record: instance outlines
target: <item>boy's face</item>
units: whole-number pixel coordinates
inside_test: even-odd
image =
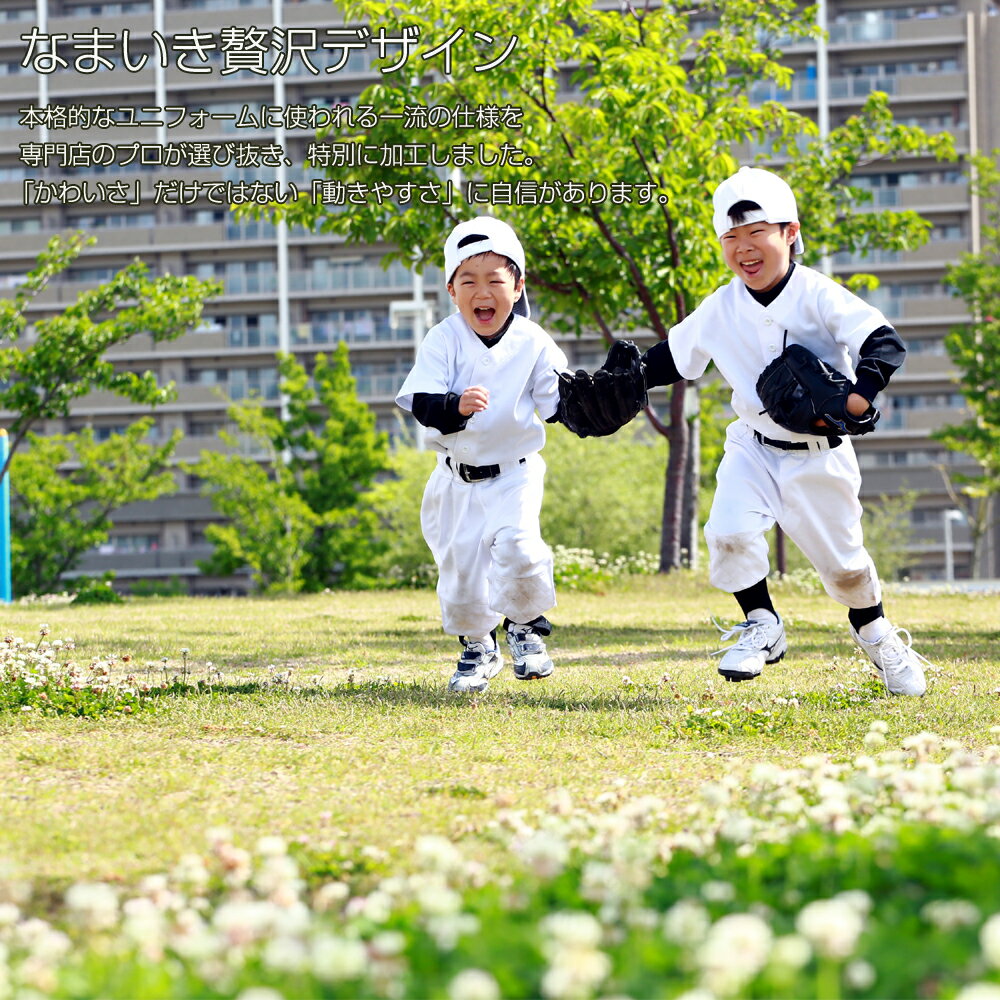
[[[524,285],[523,277],[516,282],[508,269],[508,262],[506,258],[490,251],[466,259],[460,263],[451,283],[447,287],[451,298],[470,327],[480,336],[486,338],[498,332],[513,310],[515,302],[520,298]]]
[[[759,292],[768,291],[780,282],[788,270],[792,246],[799,231],[799,223],[787,223],[783,232],[778,223],[754,222],[734,227],[720,237],[725,264],[752,289]]]

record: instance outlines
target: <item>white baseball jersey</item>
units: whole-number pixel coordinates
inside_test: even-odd
[[[418,352],[416,362],[396,397],[397,405],[411,411],[414,393],[461,393],[475,384],[489,389],[489,408],[470,416],[465,429],[449,435],[428,426],[424,442],[440,456],[426,486],[421,509],[421,529],[438,567],[438,593],[445,632],[473,637],[487,636],[503,616],[517,622],[528,622],[555,605],[552,552],[542,539],[539,523],[545,467],[539,452],[545,442],[544,420],[555,414],[558,403],[558,372],[567,369],[566,356],[542,328],[517,314],[500,340],[490,349],[457,312],[430,330]],[[494,478],[467,484],[458,476],[458,463],[475,466],[500,465],[502,474]]]
[[[800,343],[853,381],[857,354],[869,335],[888,322],[881,312],[829,278],[814,270],[797,263],[786,285],[768,307],[756,302],[738,276],[706,298],[691,315],[671,329],[669,339],[670,350],[679,373],[688,380],[700,377],[711,360],[733,390],[732,405],[737,416],[765,436],[776,439],[800,441],[816,440],[810,435],[795,434],[779,426],[765,413],[755,387],[762,370],[782,352],[784,333],[788,330],[788,343]]]
[[[410,412],[415,393],[458,393],[478,384],[489,390],[489,408],[470,417],[464,430],[447,435],[434,428],[426,428],[425,441],[429,448],[450,456],[457,462],[477,466],[517,461],[542,449],[545,439],[544,421],[556,413],[559,398],[557,373],[569,367],[565,354],[539,325],[516,314],[500,341],[489,349],[457,312],[432,328],[419,348],[415,364],[396,397],[397,405]]]
[[[785,287],[767,307],[756,301],[738,276],[711,295],[691,315],[671,329],[668,341],[677,370],[684,378],[698,378],[712,360],[733,390],[732,404],[738,418],[728,429],[724,455],[716,474],[717,487],[705,533],[709,551],[709,578],[716,587],[734,593],[755,585],[769,574],[767,532],[776,522],[792,538],[817,570],[829,595],[849,608],[874,607],[882,597],[877,573],[863,542],[858,494],[861,480],[856,457],[849,437],[832,450],[826,438],[791,433],[768,417],[755,390],[762,370],[781,353],[786,329],[789,342],[805,346],[853,380],[854,363],[867,337],[887,322],[881,312],[815,270],[796,264]],[[754,439],[754,431],[777,441],[809,441],[809,450],[792,451],[773,448]]]

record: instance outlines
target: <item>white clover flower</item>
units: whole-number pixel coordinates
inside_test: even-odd
[[[45,963],[55,966],[61,958],[71,952],[72,942],[66,934],[49,926],[44,920],[31,919],[15,927],[15,939],[30,949],[31,957]]]
[[[350,892],[348,885],[338,881],[326,883],[319,887],[313,895],[312,906],[316,912],[325,912],[343,903],[348,899]]]
[[[258,900],[230,900],[220,905],[215,911],[212,921],[214,928],[222,934],[230,944],[235,946],[244,945],[261,938],[273,930],[283,926],[285,912],[268,901]]]
[[[261,957],[265,965],[277,971],[289,973],[297,973],[307,969],[309,962],[309,958],[306,946],[300,939],[283,934],[269,940],[264,947]]]
[[[902,745],[904,749],[910,751],[916,759],[922,760],[941,749],[941,738],[936,734],[931,732],[923,731],[912,736],[905,738]]]
[[[861,959],[850,962],[844,967],[844,982],[853,989],[861,991],[869,990],[875,983],[877,979],[877,973],[871,963]]]
[[[601,925],[592,914],[581,911],[561,911],[553,914],[543,919],[540,926],[544,933],[561,946],[576,948],[594,948],[600,943],[602,932]]]
[[[980,982],[965,985],[955,996],[955,1000],[1000,1000],[1000,986],[994,983]]]
[[[313,974],[322,980],[332,982],[355,979],[362,977],[368,966],[368,957],[366,949],[361,942],[331,935],[322,935],[316,937],[310,944],[310,955]]]
[[[65,904],[77,920],[90,930],[109,929],[115,925],[118,915],[118,902],[116,893],[111,887],[103,883],[77,883],[68,889],[65,896]]]
[[[980,930],[979,938],[984,957],[988,964],[994,968],[1000,968],[1000,912],[988,918]]]
[[[477,969],[466,969],[459,973],[452,979],[447,988],[449,1000],[500,1000],[500,988],[494,977],[487,972]]]
[[[416,895],[416,902],[424,914],[431,916],[453,915],[461,910],[461,898],[459,894],[444,884],[428,884],[420,887]]]
[[[414,854],[418,865],[422,868],[447,874],[457,873],[461,871],[464,861],[460,850],[453,842],[443,836],[433,835],[424,835],[417,838],[414,848]]]
[[[286,842],[282,837],[276,836],[264,836],[259,839],[255,846],[256,853],[263,857],[267,857],[282,856],[287,854],[287,846]]]
[[[869,726],[869,732],[881,733],[883,736],[889,732],[889,724],[883,720],[873,720]]]
[[[954,900],[935,900],[928,903],[921,909],[921,917],[941,931],[951,931],[964,926],[972,926],[980,920],[980,911],[974,904],[966,900],[956,899]]]
[[[730,883],[718,880],[708,880],[701,887],[701,893],[705,900],[709,902],[731,902],[735,897],[735,887]]]
[[[690,947],[703,940],[711,924],[707,911],[701,903],[694,900],[682,899],[667,910],[663,919],[663,933],[668,940],[679,945]]]
[[[385,923],[391,915],[393,903],[392,897],[384,891],[375,890],[361,901],[359,912],[366,919],[377,924]]]
[[[16,904],[9,902],[2,902],[0,905],[0,927],[12,926],[16,924],[20,917],[20,910]]]
[[[370,950],[373,956],[380,958],[391,958],[402,954],[406,947],[406,938],[404,934],[398,931],[384,931],[375,935],[369,943]]]
[[[811,902],[802,909],[796,918],[796,930],[808,940],[819,954],[827,957],[841,959],[848,957],[852,952],[863,929],[863,917],[853,905],[841,899],[830,899]]]
[[[283,994],[269,987],[258,987],[250,987],[240,992],[235,1000],[284,1000]]]
[[[178,913],[174,925],[169,929],[168,938],[171,949],[183,958],[194,961],[205,960],[217,954],[223,946],[228,944],[223,935],[208,926],[201,916],[194,910],[189,908]]]
[[[809,942],[802,936],[795,934],[788,934],[776,939],[771,951],[770,962],[776,966],[792,970],[797,970],[808,964],[812,957],[813,951]]]
[[[847,890],[837,894],[835,899],[840,900],[851,906],[863,917],[867,915],[872,909],[873,902],[869,894],[862,890]]]
[[[884,745],[886,741],[885,736],[880,732],[873,730],[869,730],[864,737],[864,745],[869,748],[877,748]]]
[[[727,996],[735,994],[765,966],[773,940],[771,929],[762,918],[753,914],[743,913],[724,916],[713,925],[697,953],[696,958],[702,973],[703,983],[716,994]]]
[[[537,831],[514,844],[514,851],[534,874],[543,879],[553,879],[561,873],[569,857],[570,851],[569,845],[559,836],[545,831]]]
[[[456,947],[460,938],[477,934],[480,929],[480,922],[474,915],[462,913],[451,913],[429,917],[426,921],[426,928],[441,951],[451,951]]]
[[[611,969],[611,962],[608,956],[599,951],[582,949],[564,949],[555,956],[551,965],[543,975],[541,986],[542,995],[557,1000],[569,999],[588,995],[606,978]]]

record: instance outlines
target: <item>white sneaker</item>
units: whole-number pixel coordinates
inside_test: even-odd
[[[719,664],[718,671],[726,680],[735,682],[753,679],[760,674],[765,663],[776,663],[786,655],[787,645],[783,622],[779,619],[760,620],[750,619],[727,629],[715,622],[722,633],[720,638],[724,641],[740,636],[734,645],[715,651],[712,655],[725,654]]]
[[[874,642],[865,641],[852,626],[850,630],[853,639],[871,660],[889,692],[896,695],[921,696],[926,692],[926,681],[923,665],[930,665],[928,660],[911,648],[912,639],[908,631],[894,626],[880,639]],[[905,641],[900,637],[905,635]]]
[[[448,687],[451,692],[481,692],[487,689],[489,680],[498,674],[504,665],[499,649],[495,644],[491,649],[481,640],[470,641],[460,636],[464,650],[458,662],[457,670],[450,679]]]
[[[514,677],[519,680],[539,679],[550,675],[554,668],[553,662],[549,656],[541,633],[533,625],[509,623],[506,630],[507,643],[512,656]]]

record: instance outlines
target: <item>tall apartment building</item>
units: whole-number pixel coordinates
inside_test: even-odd
[[[83,228],[99,239],[33,307],[33,316],[66,303],[138,255],[156,272],[188,273],[222,280],[225,291],[208,308],[204,327],[166,345],[140,338],[113,355],[126,368],[153,371],[178,385],[178,400],[157,409],[157,436],[184,430],[179,458],[194,460],[202,449],[216,448],[228,400],[259,392],[265,399],[277,401],[274,353],[283,344],[305,359],[346,340],[360,395],[376,409],[380,429],[401,427],[391,400],[414,355],[413,311],[392,307],[415,297],[412,273],[398,265],[383,271],[384,246],[346,247],[336,237],[234,220],[224,199],[190,198],[179,181],[308,183],[302,166],[312,134],[310,111],[349,101],[374,77],[364,49],[321,47],[343,25],[329,2],[256,0],[0,0],[0,294],[14,287],[37,253],[56,231]],[[941,337],[966,315],[940,283],[945,266],[978,243],[978,218],[960,167],[916,159],[897,164],[870,164],[856,180],[871,187],[876,205],[915,208],[933,222],[932,241],[912,253],[835,261],[834,270],[873,270],[883,281],[874,297],[911,348],[905,368],[894,379],[878,434],[859,443],[869,503],[906,486],[922,491],[915,512],[911,563],[915,575],[942,576],[948,555],[958,575],[969,575],[968,532],[957,524],[946,554],[943,514],[951,506],[936,465],[961,468],[927,433],[959,416],[961,403],[952,381]],[[830,35],[824,58],[811,43],[789,47],[786,57],[799,71],[789,92],[775,92],[764,84],[754,96],[784,100],[799,111],[821,117],[821,104],[833,126],[856,109],[871,90],[886,90],[898,119],[955,135],[961,153],[1000,146],[1000,19],[994,0],[957,0],[952,4],[846,0],[826,4]],[[123,583],[131,577],[182,577],[196,593],[241,585],[198,575],[194,564],[210,552],[203,531],[214,516],[198,485],[179,471],[174,496],[119,512],[110,543],[85,559],[83,572],[114,569]],[[291,55],[284,74],[255,71],[253,52],[244,48],[239,60],[203,43],[241,25],[286,31]],[[135,416],[120,401],[95,393],[81,402],[66,422],[52,422],[50,434],[91,424],[99,437],[119,430]],[[136,145],[130,163],[105,164],[105,155],[31,163],[31,143]],[[104,111],[28,129],[24,108],[85,107]],[[65,179],[101,197],[67,204],[24,182]],[[565,343],[572,364],[592,365],[603,352],[597,334]],[[439,274],[425,271],[426,299],[438,317],[450,311]],[[179,168],[142,146],[182,149]],[[45,59],[64,58],[68,65],[49,74]],[[36,38],[63,36],[54,53]],[[257,68],[272,66],[275,53],[257,54]],[[266,149],[273,143],[286,151],[290,165]],[[996,544],[987,573],[1000,576]]]

